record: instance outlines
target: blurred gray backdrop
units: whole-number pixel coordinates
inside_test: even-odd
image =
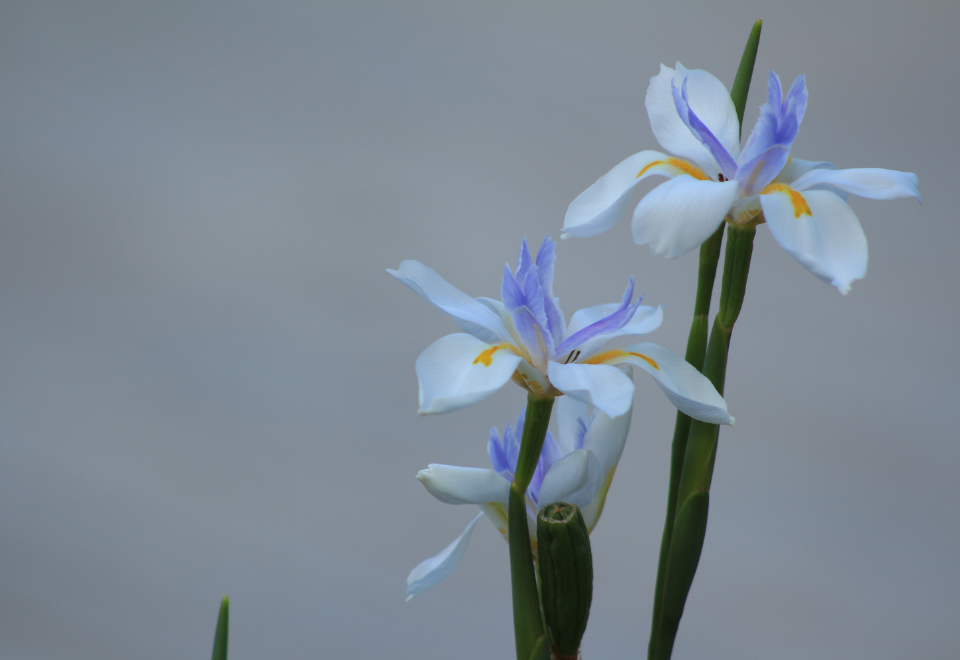
[[[722,431],[708,538],[676,646],[675,658],[848,659],[954,658],[960,643],[958,380],[957,125],[960,8],[955,2],[803,2],[266,3],[4,3],[0,25],[0,436],[0,657],[16,659],[209,658],[219,598],[232,596],[231,658],[508,658],[513,652],[506,543],[482,521],[458,572],[435,590],[405,604],[405,574],[460,533],[474,511],[435,502],[412,477],[429,462],[485,466],[488,428],[515,418],[525,397],[516,386],[455,415],[417,418],[414,361],[421,350],[456,326],[383,272],[408,258],[424,261],[471,295],[498,295],[503,263],[515,261],[521,236],[558,238],[567,203],[622,158],[655,144],[643,106],[646,84],[662,63],[709,69],[729,85],[753,20],[766,19],[744,130],[753,126],[769,68],[788,82],[805,72],[811,99],[794,153],[801,158],[917,172],[925,202],[852,200],[870,241],[870,270],[846,298],[811,276],[759,228],[747,299],[733,342],[726,397],[739,425]],[[633,429],[594,542],[596,594],[583,654],[589,659],[644,657],[663,512],[674,410],[651,382],[639,376]],[[631,273],[649,304],[665,306],[666,322],[650,339],[683,354],[695,284],[696,253],[669,262],[633,245],[627,224],[596,238],[560,242],[556,289],[566,312],[618,299]]]

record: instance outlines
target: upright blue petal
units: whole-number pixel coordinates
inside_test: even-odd
[[[634,281],[631,276],[622,298],[620,306],[614,312],[578,331],[562,342],[556,349],[557,355],[560,356],[578,347],[588,340],[600,335],[610,333],[620,329],[632,319],[642,300],[642,296],[631,304],[634,288]]]
[[[719,140],[690,107],[687,89],[687,79],[685,77],[679,90],[674,82],[672,88],[675,106],[680,117],[684,123],[704,146],[708,149],[727,178],[732,179],[735,175],[737,168],[736,162]]]
[[[547,327],[552,337],[554,346],[560,344],[564,338],[566,327],[565,321],[559,306],[559,302],[553,292],[554,266],[556,258],[555,249],[555,243],[546,235],[538,253],[536,261],[540,286],[543,293],[544,308],[546,317]]]
[[[780,80],[772,70],[768,77],[768,87],[767,102],[761,106],[761,114],[745,145],[739,160],[736,175],[742,197],[756,194],[776,178],[787,162],[791,146],[796,137],[806,108],[807,96],[804,76],[799,76],[792,85],[787,97],[783,100]]]
[[[541,284],[541,278],[538,266],[532,259],[524,237],[515,275],[511,275],[508,265],[505,269],[501,286],[501,298],[513,321],[515,330],[520,340],[535,361],[539,355],[545,360],[552,358],[554,354],[555,338],[547,312],[547,295]],[[562,325],[562,317],[559,320]]]

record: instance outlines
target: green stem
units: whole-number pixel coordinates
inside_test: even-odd
[[[709,504],[709,495],[717,449],[719,426],[694,420],[691,424],[677,494],[677,508],[670,548],[667,554],[666,573],[663,586],[662,607],[656,646],[650,656],[655,660],[669,660],[685,604],[699,561],[705,536]],[[727,233],[727,243],[719,309],[710,334],[703,371],[719,393],[723,393],[730,338],[743,303],[756,228],[731,225]]]
[[[671,456],[671,466],[667,508],[661,544],[652,618],[651,633],[648,649],[648,657],[653,659],[657,645],[662,613],[667,564],[674,528],[679,485],[692,419],[678,411],[675,424]],[[709,239],[701,245],[696,300],[685,356],[687,362],[702,371],[707,348],[708,332],[708,317],[719,257],[724,224]],[[763,20],[757,20],[754,25],[749,36],[740,62],[731,92],[731,98],[734,104],[742,131],[743,116],[757,54]]]
[[[701,245],[697,291],[693,318],[689,334],[685,356],[686,361],[701,371],[706,351],[709,323],[708,317],[725,223],[723,223],[709,240]],[[667,556],[673,531],[678,488],[691,420],[686,414],[677,411],[672,447],[668,500],[661,545],[655,593],[652,625],[648,653],[652,657],[656,645],[662,607],[663,585],[666,575]]]
[[[521,444],[514,479],[510,488],[508,507],[508,529],[516,651],[518,660],[532,660],[538,656],[546,657],[549,649],[540,642],[544,634],[539,599],[536,571],[534,565],[528,524],[525,493],[535,472],[547,431],[553,404],[553,398],[541,399],[529,393]]]

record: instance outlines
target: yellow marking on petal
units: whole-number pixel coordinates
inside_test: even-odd
[[[644,355],[634,352],[629,352],[619,349],[615,349],[602,352],[591,357],[584,361],[585,364],[606,364],[624,359],[630,356],[634,356],[643,360],[656,370],[661,370],[656,361]]]
[[[670,158],[665,161],[661,160],[655,161],[645,166],[636,177],[638,178],[644,175],[648,170],[657,165],[667,165],[679,170],[683,173],[689,175],[698,180],[710,180],[710,178],[699,168],[683,160],[675,158]]]
[[[803,214],[812,216],[812,213],[806,201],[799,192],[782,183],[771,183],[764,188],[760,194],[769,194],[778,192],[787,194],[789,197],[793,206],[795,218],[800,218]]]
[[[507,350],[516,354],[516,350],[509,344],[501,344],[496,346],[493,346],[481,352],[473,362],[472,364],[481,364],[486,367],[492,366],[493,356],[498,350]]]

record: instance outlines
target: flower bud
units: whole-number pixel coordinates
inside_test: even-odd
[[[575,505],[560,502],[544,506],[538,514],[537,525],[539,568],[541,583],[541,605],[554,656],[561,659],[576,658],[587,623],[592,599],[593,572],[591,551],[588,532],[579,509]]]

